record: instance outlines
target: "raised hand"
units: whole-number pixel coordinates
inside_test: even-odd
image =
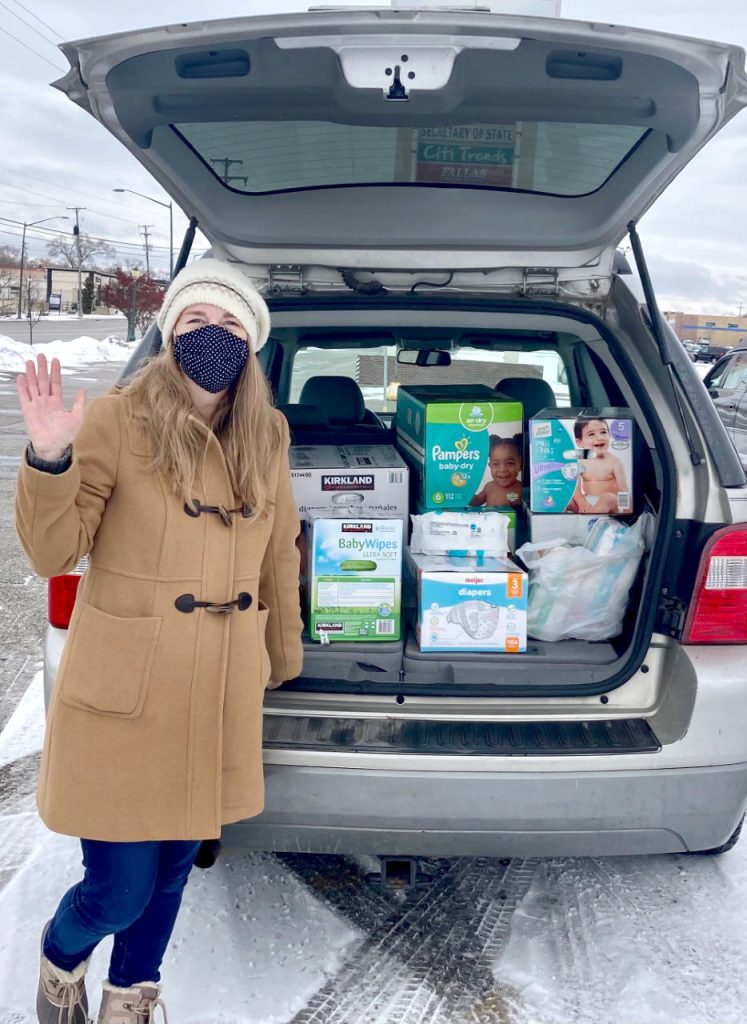
[[[37,456],[42,459],[53,461],[62,457],[67,447],[72,443],[82,424],[85,404],[85,390],[78,391],[70,411],[66,410],[63,400],[60,361],[53,357],[50,373],[45,355],[39,354],[36,367],[32,360],[26,361],[26,373],[19,374],[16,383],[21,410],[27,431]]]

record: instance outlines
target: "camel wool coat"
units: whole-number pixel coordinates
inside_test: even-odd
[[[296,539],[300,523],[290,487],[287,423],[276,411],[284,436],[269,468],[270,505],[255,522],[234,512],[229,527],[217,513],[190,515],[163,478],[151,469],[148,441],[126,394],[112,393],[91,403],[73,447],[72,465],[59,476],[39,471],[23,461],[18,480],[16,519],[19,538],[36,573],[46,577],[71,572],[84,554],[91,558],[81,582],[50,706],[37,795],[39,814],[51,830],[94,840],[125,841],[206,839],[219,836],[222,824],[257,815],[263,808],[262,707],[266,682],[291,679],[301,672],[302,654]],[[221,445],[206,425],[206,451],[194,497],[206,506],[236,507]],[[183,595],[218,604],[234,601],[241,592],[252,597],[248,608],[220,613],[201,607],[181,611],[175,602]]]

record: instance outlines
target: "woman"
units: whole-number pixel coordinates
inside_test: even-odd
[[[89,956],[104,935],[115,937],[98,1020],[120,1024],[148,1024],[160,1004],[159,970],[199,841],[220,836],[221,825],[258,814],[263,807],[262,707],[263,689],[299,675],[302,659],[296,538],[300,526],[290,487],[287,425],[270,404],[268,387],[255,356],[269,336],[269,313],[263,300],[237,268],[209,258],[191,264],[171,282],[158,317],[164,348],[126,385],[92,402],[85,415],[82,391],[67,412],[62,399],[59,362],[54,360],[50,375],[43,355],[18,378],[19,400],[31,442],[19,474],[16,512],[18,535],[35,571],[44,576],[68,573],[86,553],[90,564],[81,582],[49,713],[37,798],[41,817],[52,830],[81,837],[85,875],[65,896],[43,933],[37,1011],[41,1024],[84,1024],[88,1013],[84,979]]]

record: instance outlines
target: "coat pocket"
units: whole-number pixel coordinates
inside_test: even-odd
[[[141,712],[145,701],[162,620],[158,617],[138,618],[125,618],[109,614],[84,603],[69,644],[61,681],[60,700],[68,706],[107,715],[125,718],[136,718]]]
[[[259,601],[258,606],[258,629],[260,660],[260,681],[262,686],[266,687],[271,675],[271,664],[266,644],[266,630],[269,613],[269,609],[263,602]]]

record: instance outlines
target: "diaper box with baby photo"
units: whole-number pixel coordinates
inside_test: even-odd
[[[460,652],[520,653],[526,651],[527,637],[527,575],[508,558],[470,558],[417,554],[408,549],[406,553],[406,580],[413,583],[417,596],[416,616],[418,645],[422,652],[447,651]]]
[[[633,451],[634,423],[627,408],[590,408],[545,409],[529,420],[530,484],[530,510],[536,514],[624,515],[633,512],[635,485]]]
[[[495,390],[483,385],[402,386],[398,389],[396,421],[398,447],[412,468],[415,488],[414,503],[425,510],[448,508],[519,506],[522,498],[523,411],[521,403],[501,396]]]
[[[313,517],[307,523],[310,568],[309,595],[309,636],[324,643],[336,641],[393,641],[401,638],[401,583],[404,522],[402,518],[361,517],[357,518]]]

